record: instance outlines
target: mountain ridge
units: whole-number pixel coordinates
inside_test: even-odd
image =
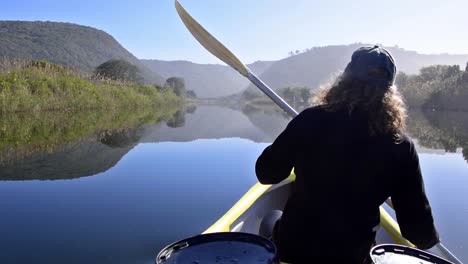
[[[206,64],[196,63],[185,60],[178,60],[170,61],[153,59],[151,60],[142,59],[141,61],[151,70],[158,73],[164,78],[174,77],[175,76],[184,78],[186,87],[186,90],[194,90],[198,97],[203,98],[213,98],[226,96],[242,92],[248,85],[249,81],[229,66],[218,64]],[[255,73],[259,74],[266,70],[274,62],[270,61],[257,61],[247,66]]]
[[[139,67],[146,83],[163,85],[166,78],[177,76],[185,79],[186,90],[194,90],[199,98],[219,98],[239,94],[247,90],[259,92],[247,79],[228,66],[220,64],[205,64],[182,60],[139,59],[121,45],[114,37],[103,30],[88,26],[65,22],[4,20],[0,21],[0,57],[20,59],[45,60],[77,69],[90,73],[99,65],[111,59],[123,59]],[[359,43],[333,45],[315,47],[298,54],[274,61],[256,61],[247,65],[255,74],[273,89],[288,87],[307,87],[315,90],[321,85],[332,80],[333,76],[343,70],[350,59],[352,52],[361,46],[371,44]],[[416,74],[421,67],[439,64],[451,65],[458,64],[464,67],[468,59],[468,54],[450,54],[446,53],[432,54],[426,54],[394,46],[387,47],[394,56],[397,63],[397,70],[410,74]]]
[[[372,44],[360,43],[354,43],[346,45],[335,45],[315,47],[307,51],[275,62],[266,70],[259,77],[272,88],[275,89],[291,86],[305,86],[312,89],[316,89],[333,79],[333,76],[340,73],[345,67],[350,60],[353,52],[361,46],[372,46]],[[415,74],[423,67],[437,64],[452,65],[458,64],[464,66],[468,60],[468,54],[424,54],[394,46],[395,47],[386,47],[394,57],[397,65],[397,70],[410,74]],[[250,91],[257,90],[251,83],[248,88]]]

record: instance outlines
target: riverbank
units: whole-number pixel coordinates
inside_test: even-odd
[[[16,112],[61,111],[71,111],[97,109],[150,107],[162,107],[182,103],[183,99],[175,95],[171,89],[159,89],[155,86],[137,84],[98,79],[94,79],[90,76],[81,75],[61,66],[45,62],[9,61],[1,61],[0,66],[0,114]]]

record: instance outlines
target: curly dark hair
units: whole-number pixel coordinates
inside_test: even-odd
[[[368,114],[369,130],[371,135],[392,134],[398,139],[400,139],[405,130],[406,116],[406,107],[402,97],[395,85],[379,86],[348,77],[343,74],[338,77],[334,83],[321,91],[317,95],[314,99],[314,104],[322,105],[326,110],[331,111],[347,110],[351,114],[355,109]]]

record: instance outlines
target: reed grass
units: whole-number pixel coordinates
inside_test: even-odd
[[[124,108],[132,108],[146,106],[164,107],[171,104],[179,104],[183,99],[175,95],[171,89],[159,89],[155,86],[102,79],[80,73],[74,70],[58,65],[43,61],[8,60],[3,58],[0,62],[0,114],[15,112],[32,112],[58,110],[63,111],[71,111],[95,109]]]

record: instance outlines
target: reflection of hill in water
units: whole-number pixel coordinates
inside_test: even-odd
[[[286,113],[281,110],[275,105],[273,109],[264,109],[266,110],[258,109],[249,109],[248,105],[243,109],[243,113],[248,116],[249,120],[257,127],[270,137],[264,141],[268,142],[272,142],[286,127],[290,119]]]
[[[0,131],[0,180],[29,180],[34,179],[38,180],[69,179],[98,174],[107,170],[112,167],[129,151],[138,143],[143,132],[140,127],[143,123],[154,123],[160,120],[168,120],[176,110],[164,112],[153,109],[141,109],[139,110],[99,113],[95,112],[89,113],[49,113],[38,116],[9,116],[2,119],[7,130]]]
[[[193,114],[185,114],[184,125],[175,128],[159,124],[158,125],[150,124],[144,126],[144,134],[142,138],[142,142],[162,142],[166,141],[179,142],[183,142],[192,141],[198,139],[214,139],[236,137],[248,139],[257,142],[271,142],[285,126],[288,120],[284,116],[273,113],[271,114],[259,112],[251,112],[247,116],[240,111],[221,106],[210,105],[208,106],[198,106],[196,110]]]
[[[238,110],[216,105],[207,105],[173,112],[172,117],[152,116],[145,112],[139,113],[112,114],[108,117],[73,120],[69,117],[65,118],[55,118],[53,122],[30,126],[31,120],[26,118],[25,132],[20,129],[23,125],[19,125],[9,134],[18,141],[13,135],[24,134],[27,139],[15,148],[0,142],[0,180],[41,180],[70,179],[98,174],[112,168],[127,153],[139,143],[169,142],[187,142],[200,139],[242,138],[258,142],[272,142],[286,126],[289,120],[282,111],[253,109]],[[408,126],[408,130],[425,152],[438,153],[447,151],[453,152],[461,148],[466,160],[468,156],[468,113],[442,112],[411,112]],[[39,131],[44,133],[46,127],[51,127],[46,134],[39,136],[32,134]],[[60,136],[58,131],[65,134]]]
[[[468,161],[468,113],[462,112],[436,111],[427,111],[423,112],[419,111],[412,111],[409,116],[408,129],[409,134],[417,139],[418,145],[427,149],[437,150],[434,152],[440,152],[441,149],[445,152],[456,152],[458,148],[462,148],[462,153],[466,161]]]
[[[111,168],[127,153],[140,142],[185,142],[201,139],[216,139],[230,137],[246,138],[256,142],[271,142],[284,127],[287,121],[283,116],[261,112],[252,112],[247,116],[239,110],[235,110],[220,106],[210,105],[176,111],[170,118],[159,115],[152,115],[145,111],[128,112],[117,114],[111,113],[97,117],[92,117],[85,113],[81,116],[77,115],[64,115],[59,114],[42,118],[38,124],[31,122],[38,118],[14,118],[6,126],[13,130],[6,133],[11,139],[0,143],[0,180],[42,180],[69,179],[93,175],[103,172]],[[19,141],[16,148],[7,142]],[[24,135],[18,139],[18,134]]]
[[[43,180],[70,179],[85,176],[90,176],[107,170],[113,167],[135,144],[129,144],[124,147],[112,147],[104,144],[97,141],[95,136],[88,136],[77,141],[71,144],[66,144],[59,147],[52,153],[37,153],[26,159],[16,161],[6,166],[0,167],[1,172],[0,176],[0,180]]]

